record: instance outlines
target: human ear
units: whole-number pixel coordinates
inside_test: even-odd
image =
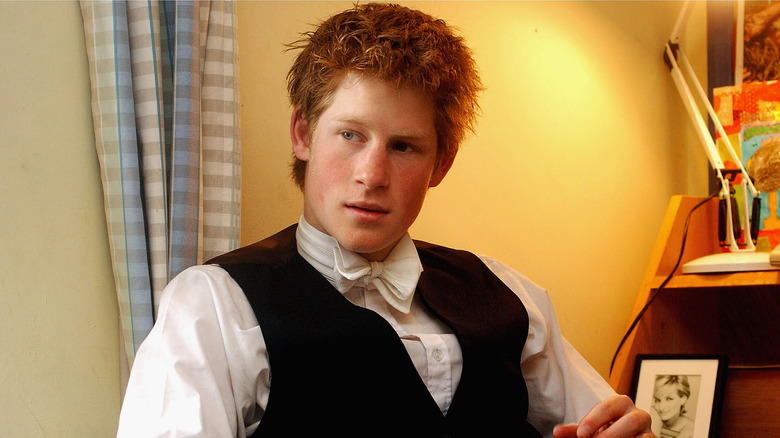
[[[446,175],[454,162],[455,156],[454,154],[449,154],[445,157],[442,157],[437,164],[436,168],[434,170],[429,183],[429,187],[435,187],[439,185]]]
[[[309,124],[301,110],[300,107],[296,107],[291,116],[290,129],[290,134],[293,151],[297,159],[304,161],[308,161],[310,157],[311,153],[309,138]]]

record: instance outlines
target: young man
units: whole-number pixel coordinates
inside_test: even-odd
[[[561,336],[546,292],[499,262],[464,252],[412,240],[407,231],[420,211],[428,189],[439,184],[451,166],[462,138],[474,123],[481,84],[469,49],[442,21],[397,5],[363,4],[330,18],[293,47],[301,50],[287,78],[293,108],[290,130],[294,155],[293,177],[304,193],[304,210],[298,223],[269,238],[183,272],[166,288],[157,323],[137,354],[120,419],[119,436],[344,436],[579,437],[650,437],[650,417],[627,398],[616,394]]]

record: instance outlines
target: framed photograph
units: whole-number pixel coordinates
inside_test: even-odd
[[[716,355],[647,355],[639,354],[636,358],[631,396],[637,407],[650,413],[652,418],[652,431],[661,438],[709,438],[718,436],[719,418],[728,360],[726,356]]]

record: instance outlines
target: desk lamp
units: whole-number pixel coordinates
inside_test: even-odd
[[[691,1],[686,1],[678,18],[664,52],[664,58],[685,107],[694,125],[697,135],[703,146],[711,167],[714,171],[720,185],[719,198],[723,234],[722,239],[728,247],[729,251],[705,256],[686,263],[682,268],[682,273],[714,273],[771,270],[780,269],[780,245],[771,252],[757,252],[753,239],[757,237],[760,217],[760,204],[759,193],[736,153],[706,94],[702,88],[688,60],[679,44],[681,30],[690,15]],[[737,169],[726,169],[713,139],[697,104],[688,82],[692,84],[695,91],[695,95],[706,109],[732,160],[737,165]],[[736,187],[734,183],[741,174],[741,181],[743,221],[740,229],[738,216],[739,212],[734,194]],[[753,223],[748,213],[748,190],[753,197],[752,215]],[[744,237],[744,248],[739,246],[738,239],[739,231]]]

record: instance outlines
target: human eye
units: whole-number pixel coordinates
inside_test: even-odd
[[[348,141],[352,141],[356,139],[357,136],[356,135],[354,132],[346,130],[345,130],[340,133],[342,137],[343,138]]]
[[[408,143],[404,142],[397,142],[392,145],[393,150],[395,150],[399,152],[408,152],[413,151],[414,147]]]

